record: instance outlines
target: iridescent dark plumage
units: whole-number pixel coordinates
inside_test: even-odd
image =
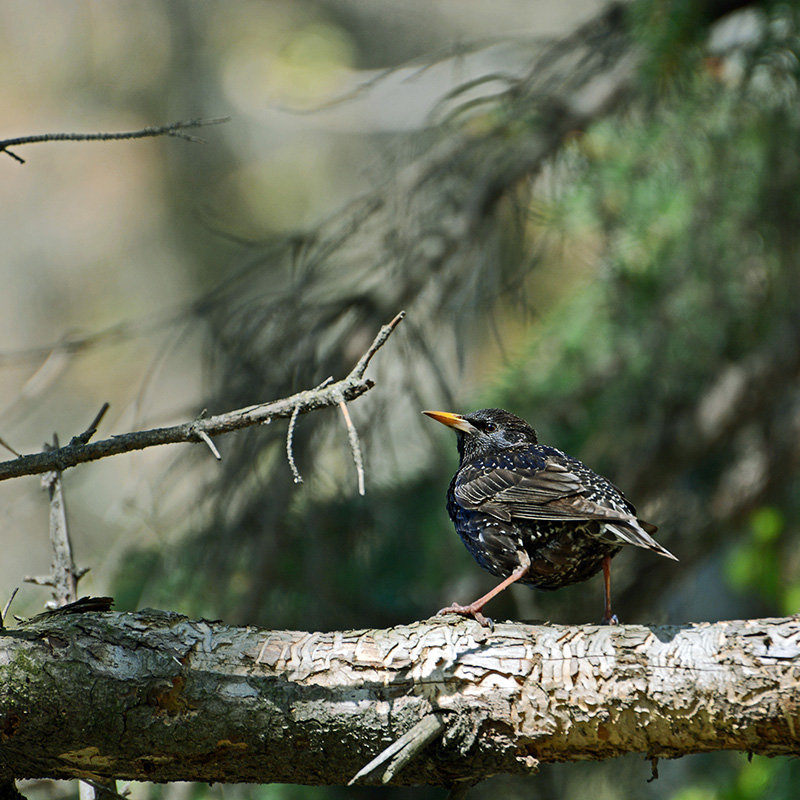
[[[669,558],[676,558],[650,536],[657,528],[637,518],[635,509],[615,486],[577,460],[552,447],[539,444],[535,431],[524,420],[501,409],[485,409],[465,415],[425,411],[427,415],[457,431],[460,464],[447,492],[447,509],[460,537],[478,563],[493,574],[504,579],[496,588],[466,607],[456,604],[442,611],[460,613],[485,621],[481,609],[491,598],[515,581],[551,591],[584,580],[603,569],[606,594],[604,622],[615,622],[610,606],[609,583],[610,560],[626,543],[649,549]]]

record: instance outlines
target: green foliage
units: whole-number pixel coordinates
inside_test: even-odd
[[[787,522],[787,512],[796,518],[796,507],[792,505],[785,509],[768,506],[757,508],[751,515],[744,535],[728,552],[725,563],[725,576],[732,588],[741,593],[758,597],[777,613],[790,615],[797,613],[800,608],[800,572],[795,554],[798,534]]]
[[[730,552],[726,565],[726,576],[733,587],[741,591],[757,591],[769,600],[776,601],[784,583],[781,579],[781,562],[777,544],[784,527],[783,515],[778,509],[767,507],[756,510],[751,516],[749,535]]]
[[[681,789],[672,795],[670,800],[794,800],[800,780],[800,765],[796,760],[772,759],[761,757],[754,757],[750,760],[737,756],[738,767],[733,773],[719,774],[712,773],[711,777],[702,778],[692,785]]]
[[[599,430],[606,426],[633,428],[636,438],[658,427],[665,412],[692,404],[707,382],[710,369],[741,356],[761,341],[779,315],[793,308],[797,276],[787,263],[786,228],[773,225],[771,209],[797,203],[796,195],[790,199],[776,186],[774,162],[780,159],[782,179],[795,185],[800,174],[795,165],[799,142],[798,130],[774,132],[775,109],[749,92],[720,86],[712,77],[700,73],[687,96],[662,104],[650,118],[606,121],[593,127],[572,153],[582,169],[549,214],[565,235],[594,244],[601,267],[593,281],[553,310],[515,367],[504,378],[499,393],[501,401],[522,397],[531,408],[560,407],[565,429]]]

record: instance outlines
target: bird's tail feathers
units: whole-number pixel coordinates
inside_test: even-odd
[[[632,519],[631,522],[605,523],[605,530],[611,533],[622,543],[629,544],[649,549],[663,556],[678,561],[677,557],[651,537],[638,520]],[[645,523],[646,527],[656,529],[649,523]]]

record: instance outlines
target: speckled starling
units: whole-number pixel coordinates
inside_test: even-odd
[[[487,602],[515,581],[550,591],[585,580],[602,570],[604,574],[605,606],[603,621],[608,624],[616,623],[610,604],[610,560],[625,544],[636,545],[677,561],[676,557],[651,537],[657,527],[637,518],[635,509],[610,481],[554,447],[539,444],[535,430],[524,420],[502,409],[484,409],[464,415],[434,411],[422,412],[456,431],[460,464],[447,492],[447,509],[457,531],[469,551],[481,566],[504,580],[470,605],[453,604],[438,613],[456,613],[471,616],[484,624],[490,623],[481,612]]]

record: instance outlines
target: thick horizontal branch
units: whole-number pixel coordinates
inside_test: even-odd
[[[291,417],[294,413],[301,414],[323,408],[337,406],[343,401],[352,401],[374,386],[372,381],[364,378],[364,373],[372,357],[385,342],[405,314],[401,311],[389,324],[382,327],[372,344],[353,369],[344,379],[294,394],[289,397],[171,426],[127,433],[90,443],[82,442],[78,436],[65,446],[19,457],[0,463],[0,480],[57,470],[62,471],[78,464],[153,446],[183,442],[200,442],[210,437],[247,427],[267,423],[273,419]]]
[[[135,613],[53,613],[0,635],[0,778],[121,778],[134,780],[345,784],[374,760],[359,780],[444,785],[500,772],[523,773],[535,770],[539,761],[604,759],[635,751],[655,758],[731,748],[766,755],[797,754],[800,744],[800,618],[727,622],[669,627],[499,624],[491,633],[470,619],[438,618],[385,630],[314,633],[237,628],[154,610]]]

